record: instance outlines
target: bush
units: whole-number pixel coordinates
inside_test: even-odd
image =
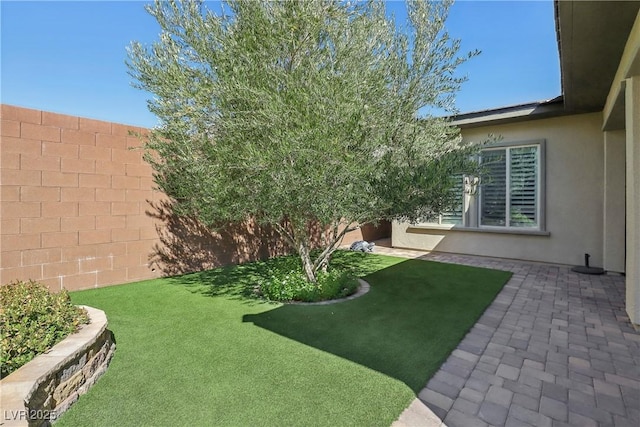
[[[26,282],[18,281],[0,287],[0,377],[4,377],[29,361],[39,354],[43,353],[67,336],[77,330],[81,324],[88,323],[88,316],[85,310],[75,306],[71,303],[68,293],[64,291],[55,294],[50,292],[44,285],[33,281]]]
[[[268,277],[262,279],[260,285],[260,292],[264,298],[274,301],[293,301],[314,302],[342,298],[355,293],[358,287],[358,280],[345,271],[334,269],[327,272],[320,272],[317,277],[318,281],[317,286],[308,282],[301,268],[286,270],[272,268]]]
[[[320,273],[318,276],[318,286],[310,289],[303,289],[296,299],[297,300],[307,302],[321,301],[346,297],[356,292],[359,284],[356,278],[352,276],[347,272],[334,269],[326,273]]]

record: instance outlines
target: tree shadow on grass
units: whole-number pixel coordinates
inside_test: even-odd
[[[512,275],[506,272],[418,260],[407,260],[368,275],[365,279],[371,284],[371,292],[357,299],[330,305],[286,305],[263,313],[245,315],[243,320],[283,336],[363,365],[404,382],[417,394],[477,320]]]

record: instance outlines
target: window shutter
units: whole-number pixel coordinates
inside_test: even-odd
[[[480,224],[487,226],[506,226],[506,187],[507,183],[506,166],[506,150],[488,150],[481,153],[481,161],[485,171],[481,188],[481,213]]]
[[[538,167],[538,162],[537,147],[533,146],[528,147],[512,148],[510,153],[510,226],[515,227],[536,227],[538,223],[537,201],[538,197],[537,173]]]
[[[456,184],[451,190],[452,194],[458,199],[458,203],[453,211],[442,213],[441,218],[441,224],[448,224],[463,225],[463,195],[464,193],[463,178],[461,175],[456,177]]]

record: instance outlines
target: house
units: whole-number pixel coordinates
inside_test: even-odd
[[[633,324],[640,323],[640,2],[610,2],[606,1],[572,2],[555,0],[556,30],[561,64],[562,96],[551,100],[461,115],[454,118],[453,123],[461,128],[463,139],[470,141],[486,140],[489,134],[500,136],[500,140],[482,152],[481,160],[491,173],[491,178],[478,183],[468,176],[460,184],[460,208],[456,211],[420,224],[396,223],[392,224],[392,246],[397,247],[574,265],[584,264],[584,253],[590,254],[590,265],[626,275],[626,310]]]

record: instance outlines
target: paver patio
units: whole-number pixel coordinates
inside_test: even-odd
[[[616,274],[592,276],[573,273],[568,266],[439,253],[430,253],[390,248],[388,241],[379,241],[375,252],[386,254],[513,271],[512,278],[411,405],[403,412],[392,427],[429,426],[469,427],[474,426],[640,426],[640,334],[633,329],[624,310],[624,277]]]

